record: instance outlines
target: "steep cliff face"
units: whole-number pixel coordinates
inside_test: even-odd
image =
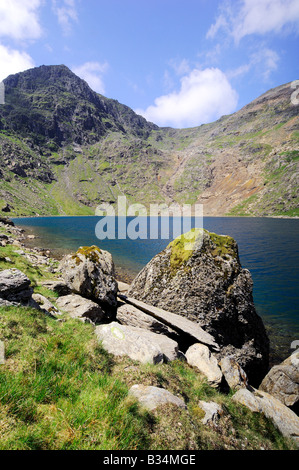
[[[289,83],[269,91],[233,115],[224,117],[213,123],[190,129],[159,128],[135,113],[128,107],[98,94],[65,66],[43,66],[8,77],[5,81],[5,105],[0,105],[0,210],[8,204],[12,207],[12,213],[17,215],[42,214],[93,214],[96,206],[102,201],[115,202],[118,195],[125,194],[130,202],[140,202],[147,205],[154,202],[203,203],[205,215],[298,215],[299,107],[291,102],[292,89]],[[22,187],[22,199],[18,196]]]

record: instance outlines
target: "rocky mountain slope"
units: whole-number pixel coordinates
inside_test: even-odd
[[[118,195],[126,195],[129,202],[138,202],[148,205],[155,202],[204,203],[204,215],[298,215],[299,107],[291,102],[292,89],[289,83],[269,91],[232,115],[223,117],[216,122],[189,129],[160,128],[134,113],[130,108],[96,93],[65,66],[43,66],[8,77],[5,81],[5,104],[0,106],[0,210],[11,215],[92,215],[97,205],[102,202],[116,203]]]

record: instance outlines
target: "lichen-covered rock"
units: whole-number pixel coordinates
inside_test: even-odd
[[[7,269],[0,272],[0,299],[1,299],[7,302],[27,304],[32,300],[32,296],[33,290],[30,285],[31,283],[30,279],[23,273],[17,269],[11,268],[13,269]]]
[[[285,405],[293,409],[298,415],[299,409],[299,352],[295,352],[282,363],[271,368],[271,369],[263,380],[260,386],[260,390],[267,392],[277,398]]]
[[[105,309],[115,309],[117,302],[117,283],[115,279],[114,265],[111,254],[109,252],[102,250],[95,246],[90,247],[82,247],[73,255],[67,255],[60,263],[59,268],[66,283],[73,293],[81,295],[98,303]]]
[[[129,394],[135,397],[144,408],[150,411],[155,409],[160,406],[167,404],[172,404],[180,408],[187,409],[186,405],[183,400],[176,396],[171,393],[165,389],[157,387],[151,386],[138,385],[134,385],[129,389]]]
[[[183,316],[199,324],[204,330],[212,335],[221,347],[220,358],[232,354],[247,374],[250,382],[254,385],[259,383],[267,372],[269,348],[269,341],[262,320],[256,313],[253,301],[252,290],[253,284],[249,271],[242,268],[239,260],[237,244],[234,239],[228,236],[217,235],[201,229],[196,229],[175,240],[163,251],[154,257],[137,276],[133,282],[127,295],[150,304]]]

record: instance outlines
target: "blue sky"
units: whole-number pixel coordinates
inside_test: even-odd
[[[230,114],[271,88],[298,79],[299,23],[299,0],[80,0],[0,0],[0,81],[10,74],[41,65],[65,64],[88,82],[94,90],[127,105],[150,120],[161,126],[189,127],[216,120],[223,114]]]

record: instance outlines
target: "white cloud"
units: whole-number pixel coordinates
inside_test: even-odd
[[[254,69],[258,72],[259,75],[262,75],[263,79],[267,82],[270,78],[271,73],[275,71],[278,67],[278,63],[280,59],[279,55],[273,50],[269,48],[263,46],[255,53],[251,54],[249,63],[240,66],[227,72],[227,77],[230,79],[238,78],[248,73]]]
[[[169,64],[174,70],[177,76],[182,76],[190,72],[191,69],[190,68],[188,60],[184,59],[183,60],[171,59],[169,62]]]
[[[268,81],[272,72],[278,68],[278,63],[280,59],[278,55],[274,50],[264,47],[250,57],[253,65],[257,65],[262,68],[262,75],[265,81]]]
[[[12,38],[17,40],[36,39],[40,37],[42,33],[42,30],[39,21],[38,10],[42,3],[42,0],[0,0],[0,36]]]
[[[33,67],[34,67],[34,63],[32,58],[26,53],[17,51],[18,50],[11,49],[0,44],[0,81],[7,77],[8,75],[17,73]]]
[[[78,22],[78,17],[75,0],[52,0],[52,4],[53,10],[57,17],[59,23],[62,28],[64,34],[67,35],[71,32],[72,27],[72,23]]]
[[[244,37],[248,35],[255,34],[261,35],[272,32],[278,33],[286,30],[286,26],[298,32],[299,30],[299,4],[298,0],[242,0],[238,2],[235,1],[227,3],[216,20],[215,24],[211,26],[207,34],[207,38],[214,38],[220,29],[227,31],[233,36],[237,43]]]
[[[220,70],[216,68],[208,68],[204,70],[195,69],[181,79],[181,86],[180,90],[157,98],[154,105],[150,106],[145,110],[140,109],[134,110],[139,114],[143,115],[146,119],[155,123],[161,126],[188,127],[195,126],[212,121],[225,114],[231,113],[236,110],[238,100],[238,96],[235,90],[231,86],[225,74]]]
[[[107,70],[109,66],[107,62],[103,63],[95,62],[87,62],[79,66],[72,68],[72,71],[81,78],[85,80],[93,90],[99,93],[104,94],[105,90],[103,79],[103,75]]]

